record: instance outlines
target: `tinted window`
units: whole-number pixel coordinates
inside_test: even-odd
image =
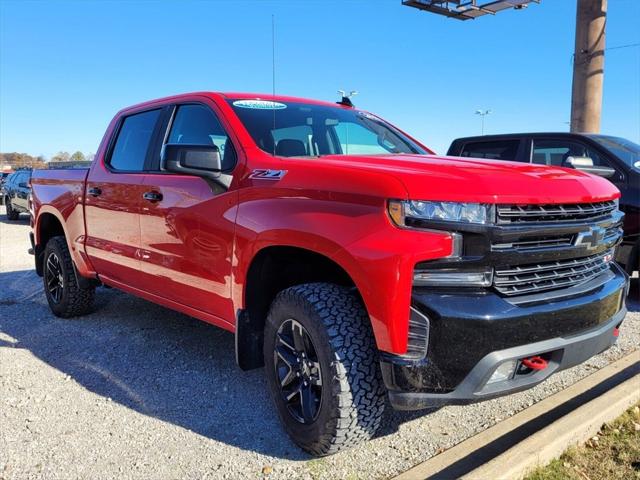
[[[605,156],[600,154],[593,148],[580,142],[570,140],[558,139],[552,140],[534,140],[532,156],[532,162],[537,164],[557,166],[568,168],[574,168],[571,164],[566,161],[570,157],[586,157],[591,159],[594,166],[598,166],[614,168],[616,174],[608,179],[613,182],[621,180],[622,176],[612,163]]]
[[[534,140],[534,144],[532,156],[532,162],[537,164],[557,166],[565,166],[566,159],[570,156],[579,157],[586,157],[584,145],[567,140]]]
[[[516,157],[520,140],[514,140],[491,141],[481,142],[466,143],[460,155],[460,156],[465,157],[480,158],[504,160],[516,160]]]
[[[222,157],[222,167],[225,172],[234,168],[236,161],[236,155],[235,150],[227,134],[213,111],[209,108],[203,105],[197,105],[183,105],[178,107],[171,129],[167,143],[174,144],[209,145],[213,145],[217,147]]]
[[[592,159],[594,165],[599,166],[612,166],[608,160],[601,155],[594,149],[582,143],[569,140],[558,139],[556,140],[534,140],[534,145],[532,157],[532,162],[538,164],[558,166],[572,168],[567,162],[568,157],[587,157]]]
[[[640,145],[634,143],[625,139],[617,137],[594,135],[590,137],[610,152],[611,152],[628,165],[640,171]]]
[[[129,116],[124,119],[114,146],[109,163],[115,169],[125,171],[143,171],[148,148],[155,126],[160,114],[161,110],[153,110]]]

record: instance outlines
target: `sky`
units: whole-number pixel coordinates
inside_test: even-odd
[[[159,1],[60,1],[0,0],[0,152],[16,151],[49,157],[59,151],[95,152],[108,123],[118,109],[146,100],[189,91],[240,91],[270,93],[272,89],[271,18],[275,18],[276,93],[325,100],[337,100],[337,89],[360,91],[353,103],[385,118],[439,153],[445,153],[453,138],[480,134],[480,117],[473,113],[480,108],[493,110],[486,118],[485,134],[525,131],[567,131],[569,122],[576,0],[543,0],[525,10],[509,11],[463,23],[401,5],[401,0]],[[640,47],[611,48],[640,43],[640,0],[609,0],[605,65],[602,133],[614,134],[640,143]]]

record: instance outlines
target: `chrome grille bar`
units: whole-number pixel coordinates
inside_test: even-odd
[[[575,259],[564,260],[539,264],[514,267],[506,269],[496,269],[494,277],[494,288],[499,292],[505,295],[518,295],[576,285],[590,280],[608,269],[612,255],[612,251],[608,251],[601,254]]]
[[[505,224],[536,222],[546,222],[580,220],[592,220],[610,214],[617,208],[615,201],[600,202],[580,204],[570,204],[524,205],[497,205],[497,217],[498,223]]]

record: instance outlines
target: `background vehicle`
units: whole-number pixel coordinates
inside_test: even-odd
[[[32,172],[30,169],[21,169],[8,176],[3,187],[3,194],[7,217],[10,220],[17,220],[20,213],[29,213],[29,208],[28,201],[31,190],[30,183]]]
[[[156,100],[125,109],[112,119],[90,170],[40,170],[33,175],[32,250],[51,310],[60,317],[78,316],[91,310],[96,285],[101,282],[235,332],[237,364],[244,369],[265,366],[268,388],[286,430],[299,446],[316,455],[327,455],[371,437],[380,424],[387,393],[393,408],[410,409],[482,400],[529,388],[555,372],[577,364],[613,345],[624,317],[628,277],[611,259],[620,239],[623,214],[617,209],[618,190],[606,180],[579,172],[551,167],[437,157],[413,138],[371,114],[340,103],[246,94],[195,93]]]
[[[4,204],[4,185],[7,178],[10,174],[10,172],[0,172],[0,204]]]
[[[453,141],[446,155],[454,156],[509,160],[538,164],[573,168],[606,178],[621,191],[620,208],[625,214],[623,240],[616,253],[616,261],[623,265],[629,275],[640,269],[640,146],[626,139],[606,135],[563,133],[522,133],[460,138]]]

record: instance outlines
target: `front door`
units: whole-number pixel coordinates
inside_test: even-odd
[[[143,201],[140,220],[141,236],[141,268],[144,273],[144,289],[151,293],[218,317],[226,322],[234,322],[234,314],[231,299],[231,271],[235,218],[236,192],[231,192],[211,181],[195,176],[169,173],[158,168],[158,172],[149,172],[144,181],[148,200]],[[176,107],[167,137],[167,144],[216,145],[221,153],[225,172],[232,172],[236,162],[235,149],[211,107],[201,104],[185,104]]]

